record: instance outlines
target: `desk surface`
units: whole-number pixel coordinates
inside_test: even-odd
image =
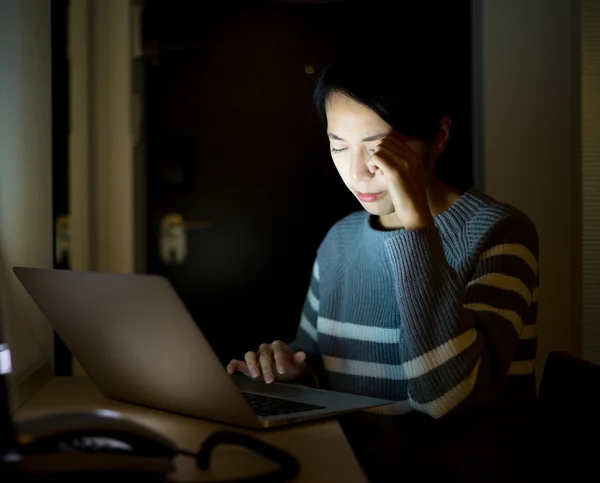
[[[20,420],[56,412],[104,408],[118,411],[140,424],[144,424],[172,439],[183,449],[196,452],[202,441],[211,433],[220,429],[227,429],[250,433],[289,452],[301,462],[301,473],[296,482],[343,481],[349,483],[367,481],[337,421],[333,419],[265,431],[247,431],[197,419],[111,400],[102,395],[86,377],[55,377],[16,412],[15,419]],[[193,458],[180,456],[175,459],[175,470],[171,476],[172,481],[202,480],[207,481],[257,475],[271,468],[272,463],[245,449],[232,446],[224,446],[217,449],[211,461],[211,470],[206,472],[195,469]]]

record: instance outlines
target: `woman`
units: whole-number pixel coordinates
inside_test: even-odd
[[[482,414],[498,416],[497,408],[510,412],[512,422],[517,408],[535,399],[533,364],[536,354],[536,332],[538,272],[538,240],[535,228],[525,214],[476,191],[458,192],[436,178],[434,166],[447,144],[452,129],[442,82],[432,66],[417,60],[408,64],[409,72],[373,67],[367,70],[352,62],[331,66],[321,76],[315,88],[316,108],[325,116],[332,158],[341,178],[365,209],[334,224],[319,248],[296,340],[290,346],[279,341],[262,345],[257,352],[247,352],[244,361],[232,360],[227,370],[267,381],[297,379],[313,373],[324,388],[395,400],[389,407],[373,410],[358,439],[366,442],[366,430],[375,441],[402,433],[404,438],[421,438],[422,445],[438,448],[437,461],[460,479],[467,478],[459,468],[463,461],[453,462],[451,438],[482,421]],[[395,444],[388,452],[365,443],[361,451],[372,462],[374,454],[388,461],[400,455]],[[460,444],[471,451],[482,445],[481,432]],[[404,444],[414,455],[419,444]],[[412,456],[414,475],[421,471]]]

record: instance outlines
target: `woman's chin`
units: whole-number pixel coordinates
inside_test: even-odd
[[[387,200],[381,200],[376,202],[366,202],[360,201],[360,202],[364,209],[372,215],[381,216],[390,214],[394,212],[394,208],[392,204],[385,201]]]

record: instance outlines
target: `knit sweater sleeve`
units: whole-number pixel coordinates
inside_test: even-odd
[[[309,286],[302,311],[300,321],[295,340],[288,345],[292,350],[299,351],[304,351],[307,355],[309,362],[320,359],[319,347],[318,344],[317,321],[319,310],[319,265],[318,260],[315,260],[312,271]]]
[[[495,224],[481,238],[467,234],[465,243],[474,243],[472,250],[477,258],[472,271],[466,278],[457,274],[447,261],[438,228],[434,226],[414,231],[400,231],[386,241],[386,249],[394,272],[397,303],[403,325],[399,343],[400,356],[406,374],[409,402],[414,409],[439,419],[458,409],[492,400],[502,392],[515,354],[523,326],[528,316],[537,279],[538,261],[538,240],[535,228],[527,218],[520,214],[511,214]]]

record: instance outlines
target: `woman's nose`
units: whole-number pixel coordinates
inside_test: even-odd
[[[363,181],[367,181],[373,178],[374,174],[370,172],[367,163],[369,157],[363,156],[353,156],[352,160],[350,164],[350,177],[353,181],[358,182]]]

